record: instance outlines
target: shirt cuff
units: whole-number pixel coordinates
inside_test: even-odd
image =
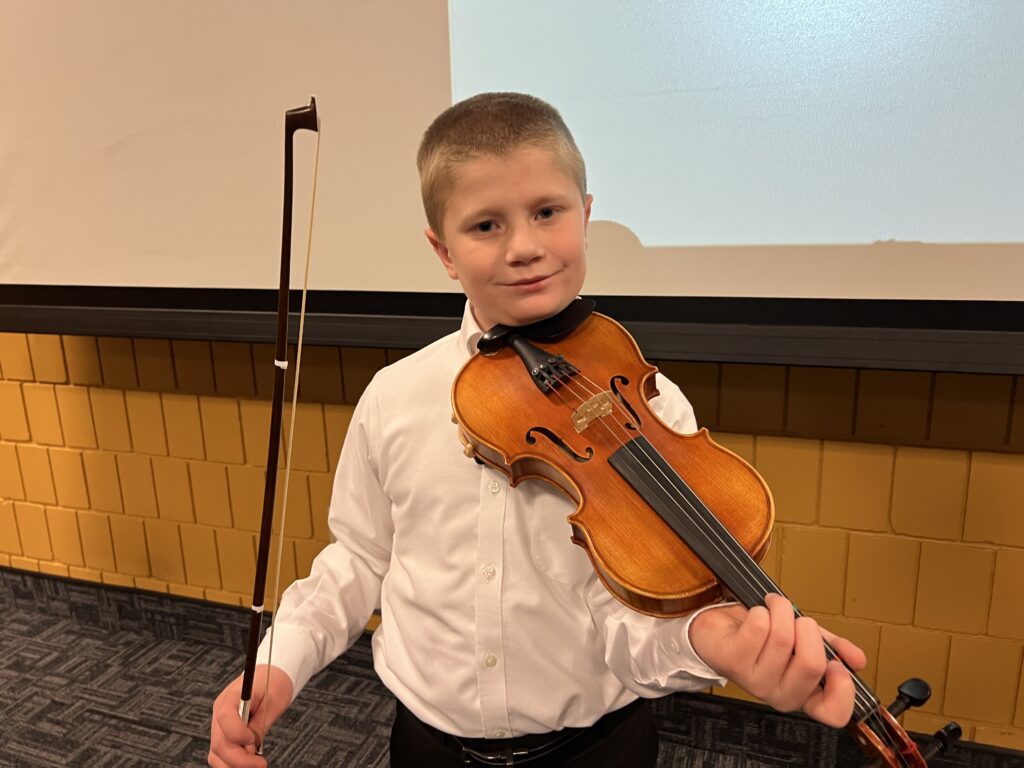
[[[659,643],[659,649],[664,658],[681,671],[695,678],[704,680],[723,688],[728,681],[704,662],[691,645],[689,638],[689,628],[693,620],[704,611],[732,604],[718,602],[695,611],[687,616],[684,622],[671,622],[664,627]]]
[[[314,659],[319,658],[319,650],[313,638],[305,628],[284,624],[273,626],[273,652],[272,661],[270,653],[271,635],[269,629],[260,645],[257,655],[257,664],[270,664],[281,669],[289,676],[293,684],[292,703],[317,670]]]

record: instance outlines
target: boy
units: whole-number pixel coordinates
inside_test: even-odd
[[[853,707],[853,681],[838,662],[826,663],[819,628],[811,618],[794,619],[790,603],[771,595],[766,609],[722,604],[676,620],[643,616],[618,603],[597,579],[584,552],[569,541],[570,500],[543,482],[526,482],[512,490],[503,474],[465,458],[451,418],[450,392],[454,375],[473,352],[480,333],[496,324],[521,326],[561,312],[579,293],[585,276],[586,234],[591,208],[582,157],[556,110],[540,100],[517,94],[482,94],[450,107],[427,130],[417,156],[430,242],[450,277],[459,281],[468,299],[461,330],[379,372],[355,409],[338,467],[329,520],[334,541],[317,557],[310,576],[287,589],[275,618],[275,646],[266,719],[261,714],[263,673],[258,674],[249,728],[237,718],[240,680],[231,684],[214,703],[210,766],[265,766],[252,748],[310,677],[353,643],[379,602],[383,620],[373,639],[375,669],[398,701],[391,745],[391,766],[531,765],[654,766],[658,744],[648,699],[673,691],[701,689],[728,678],[782,711],[799,709],[832,726],[846,725]],[[692,410],[678,388],[660,376],[653,408],[679,433],[697,430]],[[855,668],[864,665],[863,653],[849,642],[824,633]]]

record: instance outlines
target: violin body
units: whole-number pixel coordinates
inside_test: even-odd
[[[775,510],[770,491],[758,473],[742,459],[711,440],[706,429],[684,437],[660,421],[648,402],[656,395],[655,368],[645,361],[630,335],[610,318],[594,313],[571,336],[555,345],[536,344],[540,349],[562,355],[583,373],[569,386],[547,395],[531,383],[519,355],[508,346],[490,357],[474,356],[457,375],[453,408],[463,442],[481,460],[508,475],[512,486],[526,479],[540,479],[555,485],[577,502],[578,510],[568,517],[574,542],[584,548],[604,585],[622,602],[640,612],[661,617],[679,616],[722,597],[720,580],[619,473],[609,471],[608,458],[639,431],[717,516],[744,550],[758,562],[768,549]],[[577,432],[572,417],[590,398],[608,391],[619,407]]]
[[[457,375],[452,392],[453,416],[467,455],[504,472],[513,486],[527,479],[543,480],[559,488],[578,504],[569,518],[573,542],[585,548],[599,578],[614,596],[634,610],[658,617],[679,616],[728,595],[749,607],[764,605],[768,593],[785,594],[758,565],[769,547],[775,509],[770,491],[758,473],[741,458],[713,442],[704,428],[689,436],[676,433],[658,418],[649,401],[656,396],[655,368],[644,360],[633,338],[613,320],[595,313],[588,307],[571,306],[551,320],[522,329],[497,326],[484,335],[477,347],[483,352],[472,357]],[[926,701],[931,690],[923,680],[909,680],[900,687],[899,698],[886,708],[849,666],[855,689],[854,715],[847,728],[858,744],[884,768],[926,768],[929,757],[947,750],[962,734],[955,721],[945,725],[921,750],[900,725],[895,716]],[[824,641],[826,659],[843,661],[836,651]],[[535,334],[541,326],[561,329],[547,336]]]

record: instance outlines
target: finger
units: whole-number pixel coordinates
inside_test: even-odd
[[[214,709],[213,728],[218,729],[225,739],[234,744],[243,745],[256,744],[257,736],[253,730],[243,724],[237,710],[228,703],[218,702]]]
[[[821,627],[821,634],[830,645],[839,655],[846,664],[853,669],[858,671],[865,668],[867,661],[865,652],[858,646],[852,642]]]
[[[793,654],[795,641],[795,619],[792,604],[780,595],[770,594],[765,599],[770,618],[770,628],[762,650],[757,660],[757,667],[759,671],[780,681],[789,664]]]
[[[819,626],[815,620],[809,617],[801,617],[794,622],[794,646],[792,655],[781,678],[779,686],[779,707],[785,711],[799,709],[819,689],[826,671],[828,662]]]
[[[805,713],[814,719],[827,725],[838,728],[848,724],[853,714],[855,687],[849,673],[839,661],[830,661],[827,666],[823,687],[815,691],[808,699],[803,708]]]

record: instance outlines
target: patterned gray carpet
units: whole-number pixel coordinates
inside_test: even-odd
[[[0,568],[0,693],[0,765],[4,767],[81,766],[90,768],[205,765],[211,702],[218,691],[241,671],[247,619],[244,611],[185,600],[46,577]],[[672,696],[655,703],[661,737],[659,768],[767,768],[777,766],[862,766],[867,762],[846,736],[797,717],[780,715],[757,706],[705,696]],[[394,701],[373,672],[368,637],[311,682],[271,733],[266,749],[274,767],[348,766],[385,768]],[[947,768],[1024,768],[1024,755],[966,745],[932,765]]]

